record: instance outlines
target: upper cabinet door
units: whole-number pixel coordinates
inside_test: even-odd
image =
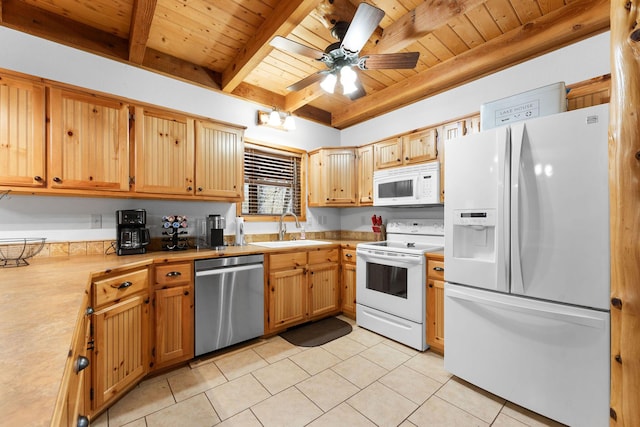
[[[44,186],[46,181],[45,168],[45,92],[44,85],[36,81],[11,77],[0,73],[0,185],[37,187]]]
[[[374,157],[374,145],[368,145],[358,148],[358,166],[357,170],[358,176],[357,183],[358,181],[358,189],[359,205],[373,205],[373,179]]]
[[[398,166],[402,165],[402,137],[399,137],[379,142],[374,145],[375,149],[375,168],[376,170],[385,168]]]
[[[137,192],[188,195],[194,195],[194,119],[177,113],[140,107],[136,107],[135,122],[136,171],[135,176],[135,187]]]
[[[428,129],[423,131],[413,133],[403,137],[403,151],[402,149],[403,164],[407,164],[420,163],[436,159],[437,155],[436,139],[437,133],[435,129]]]
[[[50,187],[55,188],[65,188],[120,191],[129,191],[129,112],[127,104],[114,100],[52,87],[50,91],[49,109],[51,146],[50,157]]]
[[[197,121],[196,142],[196,167],[195,171],[196,181],[196,195],[214,197],[229,201],[241,201],[243,196],[243,163],[244,153],[243,130],[206,121]]]
[[[351,148],[346,148],[342,149],[329,149],[323,150],[323,159],[322,172],[326,195],[326,205],[337,205],[352,206],[357,204],[356,159],[355,149]]]

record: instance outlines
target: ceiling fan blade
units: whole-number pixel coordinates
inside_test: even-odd
[[[284,51],[312,58],[318,60],[322,60],[326,57],[325,53],[319,50],[315,49],[294,41],[290,40],[280,36],[275,36],[270,42],[271,46]]]
[[[345,35],[342,41],[341,46],[344,50],[354,54],[359,52],[363,47],[369,38],[375,30],[385,14],[383,10],[366,3],[360,3]]]
[[[316,73],[312,74],[305,78],[287,87],[287,90],[294,91],[298,91],[319,81],[323,78],[326,73],[321,71]]]
[[[347,95],[351,100],[355,100],[362,97],[366,95],[366,92],[360,80],[360,78],[359,78],[354,82],[357,88],[357,90]]]
[[[358,67],[364,70],[383,69],[410,69],[415,68],[420,54],[419,52],[402,52],[404,53],[378,54],[366,55],[361,58]]]

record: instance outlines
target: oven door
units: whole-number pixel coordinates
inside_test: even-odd
[[[395,253],[373,249],[357,248],[356,277],[356,303],[423,324],[425,316],[425,257],[421,254]]]

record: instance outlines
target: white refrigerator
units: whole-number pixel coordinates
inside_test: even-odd
[[[573,426],[607,426],[609,421],[610,317],[609,309],[610,277],[608,163],[608,105],[600,105],[523,122],[451,140],[445,145],[445,368],[456,376],[512,402],[560,422]]]

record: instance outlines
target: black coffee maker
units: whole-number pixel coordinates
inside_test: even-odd
[[[149,231],[146,227],[146,211],[143,209],[138,209],[134,210],[122,210],[116,211],[117,234],[116,251],[117,255],[121,255],[142,254],[146,253],[146,247],[150,242],[150,236]]]

